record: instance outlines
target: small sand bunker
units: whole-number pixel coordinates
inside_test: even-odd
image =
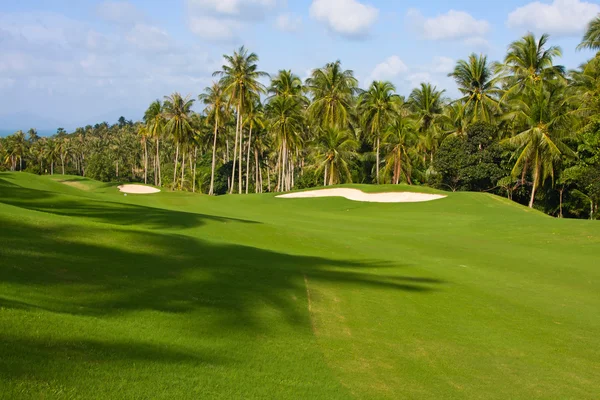
[[[446,196],[443,195],[407,192],[366,193],[356,189],[338,188],[324,189],[309,191],[293,193],[277,196],[279,198],[304,198],[327,197],[344,197],[349,200],[367,202],[390,203],[401,203],[424,202],[445,198]]]
[[[160,192],[160,190],[153,187],[141,185],[137,185],[127,184],[128,185],[124,185],[118,186],[119,191],[124,193],[133,194],[151,194]]]

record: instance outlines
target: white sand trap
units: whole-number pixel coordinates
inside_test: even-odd
[[[141,185],[137,185],[127,184],[128,185],[124,185],[118,186],[119,191],[124,193],[133,194],[151,194],[160,192],[160,189],[157,189],[153,187]]]
[[[279,198],[304,198],[327,197],[344,197],[349,200],[367,202],[390,203],[401,203],[424,202],[445,198],[446,196],[443,195],[407,192],[366,193],[356,189],[338,188],[332,188],[286,194],[277,196]]]

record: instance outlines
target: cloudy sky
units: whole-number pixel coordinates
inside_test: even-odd
[[[133,0],[128,1],[22,0],[0,2],[0,115],[51,121],[71,129],[77,126],[123,116],[136,120],[152,100],[175,91],[195,96],[213,81],[211,75],[222,63],[222,55],[243,44],[259,55],[261,69],[272,74],[285,67],[305,78],[311,69],[340,58],[345,68],[353,70],[364,87],[374,79],[391,80],[403,95],[423,81],[429,81],[455,95],[455,85],[447,76],[457,59],[465,58],[472,52],[488,54],[492,60],[501,60],[508,44],[528,31],[550,33],[552,43],[562,47],[564,55],[560,62],[573,69],[592,54],[574,50],[588,21],[600,12],[600,5],[593,0],[487,1],[347,0]]]

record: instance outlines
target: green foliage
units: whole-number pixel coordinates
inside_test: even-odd
[[[479,122],[469,126],[465,136],[450,136],[442,144],[438,150],[434,159],[433,166],[436,172],[440,174],[438,185],[453,190],[489,191],[497,187],[498,181],[505,177],[508,172],[501,167],[503,158],[503,149],[498,140],[495,128],[490,124]]]

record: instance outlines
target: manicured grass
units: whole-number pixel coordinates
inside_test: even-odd
[[[216,197],[166,192],[144,196],[124,196],[113,186],[78,178],[40,177],[23,173],[0,173],[0,398],[161,399],[235,398],[318,399],[353,398],[502,399],[597,399],[600,375],[600,225],[592,221],[557,220],[494,196],[477,193],[448,193],[448,198],[425,203],[401,204],[356,203],[342,198],[278,199],[272,194]],[[368,191],[429,190],[420,188],[352,186]]]

